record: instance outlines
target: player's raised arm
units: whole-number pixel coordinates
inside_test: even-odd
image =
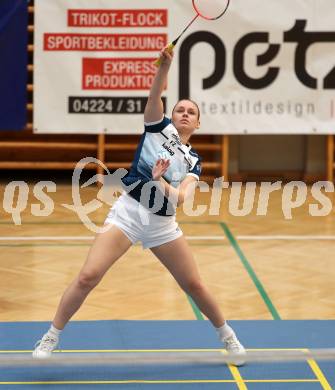
[[[163,102],[162,101],[161,96],[166,84],[168,72],[173,58],[173,52],[168,51],[168,49],[166,48],[161,51],[161,63],[156,73],[149,95],[144,114],[144,122],[149,123],[161,120],[164,112]]]

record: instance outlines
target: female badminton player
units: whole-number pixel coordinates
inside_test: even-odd
[[[100,281],[106,272],[135,242],[140,241],[144,248],[149,248],[173,276],[181,288],[190,295],[202,312],[211,322],[216,329],[219,338],[228,352],[240,355],[239,360],[234,360],[234,364],[242,365],[245,351],[232,328],[227,324],[216,301],[202,281],[190,249],[175,219],[175,208],[184,202],[201,173],[200,158],[188,142],[191,136],[199,127],[200,112],[196,103],[187,99],[179,101],[174,107],[171,120],[163,114],[162,93],[166,84],[168,72],[173,58],[172,49],[164,48],[159,56],[161,60],[152,85],[144,113],[144,131],[130,171],[123,179],[125,191],[114,205],[107,217],[106,223],[109,227],[108,231],[98,234],[90,250],[86,261],[78,275],[63,294],[51,326],[38,343],[32,355],[37,358],[49,357],[58,344],[61,331],[80,307],[89,293]]]

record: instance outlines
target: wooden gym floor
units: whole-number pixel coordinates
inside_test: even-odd
[[[282,210],[282,190],[271,193],[267,216],[256,216],[257,196],[252,212],[245,216],[233,216],[229,211],[230,190],[224,190],[219,216],[210,216],[207,211],[203,216],[191,217],[180,211],[177,216],[182,229],[187,237],[204,280],[218,299],[226,318],[239,320],[264,319],[335,319],[335,226],[333,211],[326,217],[310,217],[308,210],[309,205],[317,202],[311,195],[309,186],[307,199],[304,205],[292,211],[292,220],[285,219]],[[40,217],[32,216],[31,205],[41,203],[33,196],[33,185],[31,185],[26,209],[22,213],[22,226],[14,225],[11,214],[0,205],[0,268],[2,285],[0,299],[0,321],[50,321],[63,291],[78,272],[87,254],[93,235],[82,223],[74,212],[64,207],[63,203],[72,204],[70,185],[61,184],[49,195],[56,207],[50,216]],[[144,251],[141,246],[134,246],[107,274],[101,283],[91,294],[74,319],[83,320],[125,319],[130,320],[183,320],[194,319],[194,313],[187,298],[167,272],[148,250]],[[103,204],[101,208],[89,215],[92,221],[102,224],[110,206]],[[97,187],[90,187],[79,190],[84,204],[96,198]],[[209,203],[209,194],[199,193],[196,198],[196,205]],[[0,188],[1,200],[4,199],[5,183]],[[331,193],[326,195],[333,205],[335,199]]]

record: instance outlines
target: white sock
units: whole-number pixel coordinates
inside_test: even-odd
[[[220,340],[222,341],[227,338],[231,336],[234,332],[232,328],[225,322],[220,328],[216,328],[216,330],[218,334]]]
[[[48,331],[48,333],[55,337],[55,338],[59,338],[59,337],[61,333],[63,331],[56,328],[52,325],[51,325]]]

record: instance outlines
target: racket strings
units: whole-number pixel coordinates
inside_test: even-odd
[[[193,6],[197,13],[197,14],[203,18],[210,20],[214,20],[220,18],[227,11],[229,4],[230,0],[192,0],[193,2]]]

